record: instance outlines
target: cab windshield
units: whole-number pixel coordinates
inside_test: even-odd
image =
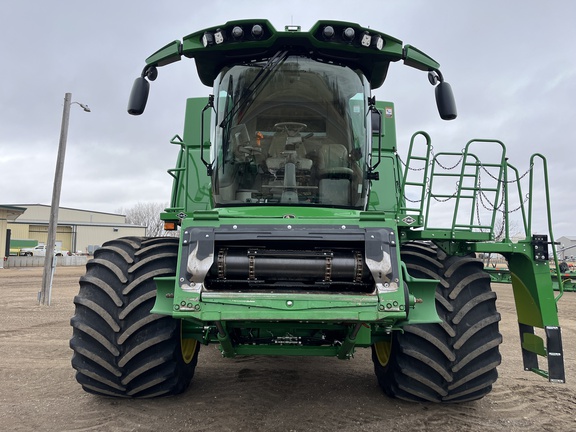
[[[285,55],[270,60],[231,67],[221,73],[217,82],[215,128],[211,157],[214,162],[212,184],[216,206],[243,205],[299,205],[364,209],[368,186],[366,173],[368,165],[370,132],[368,109],[369,86],[362,74],[347,67],[325,63],[294,55]]]

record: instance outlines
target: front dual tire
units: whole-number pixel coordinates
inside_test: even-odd
[[[390,340],[375,343],[372,348],[372,358],[379,385],[389,396],[411,401],[448,402],[462,402],[480,399],[490,392],[497,377],[497,367],[501,361],[499,349],[502,339],[498,327],[500,316],[496,309],[496,294],[491,291],[489,275],[483,271],[483,264],[473,256],[448,256],[436,247],[423,243],[408,243],[401,248],[401,257],[411,275],[415,277],[436,279],[440,281],[436,290],[436,307],[442,322],[438,324],[406,325],[403,332],[393,331]]]
[[[192,379],[197,362],[200,345],[196,339],[186,338],[182,330],[182,322],[167,316],[150,314],[156,295],[156,285],[153,278],[161,276],[173,276],[176,270],[178,243],[177,238],[144,238],[128,237],[107,242],[95,252],[94,259],[88,262],[86,274],[80,279],[80,290],[74,301],[76,309],[71,322],[73,333],[70,343],[73,352],[72,365],[76,371],[76,378],[86,392],[106,396],[144,398],[178,394],[186,390]]]

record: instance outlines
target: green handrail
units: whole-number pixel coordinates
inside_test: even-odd
[[[564,290],[564,286],[559,268],[558,258],[556,249],[554,246],[555,243],[552,226],[551,210],[549,188],[547,161],[543,155],[539,153],[534,153],[530,159],[530,164],[531,168],[529,179],[529,196],[528,227],[531,233],[532,221],[532,195],[534,176],[534,160],[537,158],[541,159],[543,167],[544,188],[546,199],[546,206],[548,229],[550,241],[552,248],[558,282],[559,294],[555,298],[556,303],[563,296]]]
[[[420,208],[411,208],[406,205],[400,207],[400,211],[408,212],[411,211],[418,212],[419,216],[421,216],[423,212],[423,207],[426,196],[428,180],[428,175],[430,163],[430,155],[432,150],[431,141],[429,134],[423,131],[418,131],[413,134],[411,138],[401,187],[402,189],[402,197],[406,200],[406,185],[421,187],[420,198]],[[421,182],[408,182],[407,180],[410,169],[410,163],[414,160],[418,160],[424,162],[423,173]],[[415,141],[418,136],[423,136],[425,140],[426,151],[425,156],[414,156],[414,147]]]

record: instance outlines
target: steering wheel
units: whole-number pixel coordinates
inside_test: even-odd
[[[275,124],[274,127],[280,131],[284,131],[285,132],[290,136],[294,136],[298,133],[303,129],[307,128],[307,125],[303,123],[295,122],[281,122]]]

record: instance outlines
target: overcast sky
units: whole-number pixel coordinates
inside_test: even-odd
[[[81,1],[3,0],[0,21],[0,51],[2,68],[0,86],[0,204],[50,204],[65,92],[72,92],[72,100],[89,105],[92,113],[86,113],[77,105],[72,105],[60,206],[107,212],[130,207],[139,202],[169,202],[171,182],[166,170],[173,167],[178,148],[168,141],[182,132],[185,98],[193,96],[205,96],[212,92],[197,79],[194,62],[187,60],[159,69],[159,79],[152,84],[147,110],[140,118],[125,113],[132,82],[141,72],[145,58],[164,45],[200,29],[236,19],[266,18],[279,30],[287,24],[296,24],[307,30],[320,19],[349,21],[387,33],[428,53],[441,64],[441,70],[455,92],[459,113],[457,121],[445,122],[437,116],[433,92],[425,74],[397,63],[392,65],[386,83],[374,93],[379,100],[394,100],[400,152],[404,156],[412,132],[423,129],[431,134],[435,150],[460,151],[470,138],[498,138],[506,144],[511,163],[523,173],[528,167],[530,153],[541,152],[548,158],[552,195],[555,236],[576,235],[576,196],[572,193],[575,186],[576,105],[576,1],[569,0],[544,2],[531,0],[435,1],[386,0],[344,1],[264,1],[246,0],[179,1],[117,0]],[[543,233],[546,222],[541,216],[533,227]],[[534,204],[538,212],[544,202],[539,198]]]

